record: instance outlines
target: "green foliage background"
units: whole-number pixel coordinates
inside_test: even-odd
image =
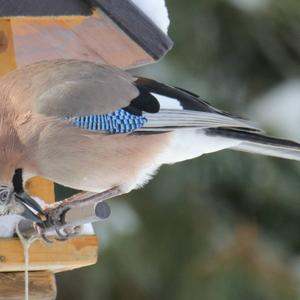
[[[172,166],[164,166],[150,183],[144,188],[112,201],[113,217],[108,222],[96,224],[96,230],[100,239],[99,263],[94,266],[58,275],[58,299],[113,300],[192,299],[213,300],[270,300],[300,299],[300,183],[300,164],[295,162],[228,151],[224,151]],[[167,0],[171,22],[170,35],[175,42],[174,49],[158,64],[132,71],[133,73],[154,78],[193,91],[220,108],[246,116],[249,105],[254,105],[257,97],[289,79],[300,77],[300,0],[189,0],[183,1]],[[300,130],[300,120],[295,126],[295,131]],[[300,109],[300,94],[299,101],[295,109]],[[276,135],[274,127],[268,129]]]

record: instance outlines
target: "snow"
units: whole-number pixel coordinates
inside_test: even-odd
[[[7,215],[5,216],[1,216],[0,219],[0,237],[2,238],[6,238],[14,236],[16,225],[24,218],[18,215]]]
[[[168,11],[164,0],[130,0],[138,7],[166,34],[168,33],[168,29],[170,22],[168,15]]]
[[[82,225],[82,227],[80,231],[80,234],[83,235],[92,235],[94,234],[94,230],[92,225],[91,223],[87,223],[87,224]]]
[[[249,109],[253,119],[255,119],[268,128],[273,128],[284,137],[294,139],[300,141],[299,121],[300,119],[300,78],[295,78],[287,81],[274,88],[254,101],[255,104]]]
[[[9,215],[1,216],[0,219],[0,238],[5,238],[12,237],[15,233],[15,229],[17,224],[23,219],[25,219],[21,216],[12,214],[14,215]],[[47,203],[44,202],[44,201],[37,197],[31,197],[43,208],[47,207]]]

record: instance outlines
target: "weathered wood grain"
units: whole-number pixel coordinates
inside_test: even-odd
[[[0,76],[3,75],[16,67],[15,54],[13,42],[11,25],[11,21],[9,20],[0,19]]]
[[[52,300],[56,299],[56,294],[57,294],[54,274],[50,272],[30,272],[29,277],[29,296],[30,300]],[[0,273],[0,300],[24,300],[24,272],[18,272],[16,273]]]
[[[154,62],[153,58],[144,51],[138,44],[133,41],[117,26],[106,16],[99,11],[95,11],[91,17],[85,18],[69,18],[65,20],[61,19],[31,18],[21,18],[11,19],[14,41],[17,65],[25,65],[39,60],[64,58],[65,59],[78,59],[108,63],[123,68],[130,68],[149,63]]]
[[[51,244],[46,244],[41,241],[35,241],[30,248],[30,264],[29,271],[48,270],[54,272],[58,272],[75,269],[94,264],[97,260],[98,250],[98,243],[95,235],[85,235],[83,236],[79,236],[65,242],[56,241]],[[23,248],[18,238],[10,238],[8,239],[0,239],[0,272],[9,272],[24,271],[24,261]]]

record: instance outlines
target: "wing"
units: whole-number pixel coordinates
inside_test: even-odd
[[[67,117],[91,115],[96,113],[101,114],[112,112],[122,107],[128,106],[131,100],[138,96],[139,92],[132,82],[136,79],[129,74],[112,66],[102,65],[95,63],[72,60],[58,60],[54,61],[45,61],[25,66],[14,71],[3,77],[0,84],[7,93],[10,100],[18,109],[29,110],[49,116],[53,116],[63,118]]]
[[[139,78],[134,82],[140,91],[140,95],[130,103],[130,106],[141,107],[144,98],[151,99],[151,96],[158,104],[157,111],[147,112],[143,114],[147,121],[142,128],[138,129],[140,131],[168,131],[183,128],[214,128],[218,127],[237,128],[242,128],[245,130],[262,132],[262,131],[249,121],[237,116],[235,116],[215,108],[195,94],[180,88],[174,87],[160,83],[156,81],[144,78]]]
[[[163,132],[187,128],[214,128],[218,127],[237,128],[242,128],[249,131],[257,131],[258,129],[252,124],[238,117],[233,116],[216,109],[195,95],[180,89],[162,84],[150,79],[141,78],[137,78],[133,83],[139,91],[139,95],[130,101],[129,105],[125,107],[121,107],[116,111],[106,114],[99,115],[95,111],[94,114],[68,118],[74,126],[91,131],[98,131],[110,133],[122,133],[141,132],[146,131],[151,133]]]
[[[175,130],[183,128],[211,128],[218,127],[241,128],[251,131],[258,130],[252,124],[240,118],[228,114],[216,109],[192,93],[148,79],[134,77],[127,73],[112,66],[102,65],[96,63],[73,60],[57,60],[40,62],[20,68],[10,73],[1,79],[0,84],[1,92],[5,94],[16,109],[27,112],[31,111],[41,114],[67,120],[73,125],[82,129],[90,131],[99,131],[109,133],[130,133],[136,131],[159,132]]]

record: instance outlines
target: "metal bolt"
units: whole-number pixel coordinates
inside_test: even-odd
[[[109,205],[105,202],[103,201],[98,203],[95,208],[95,213],[97,216],[99,218],[103,220],[108,218],[110,216],[111,212]]]

